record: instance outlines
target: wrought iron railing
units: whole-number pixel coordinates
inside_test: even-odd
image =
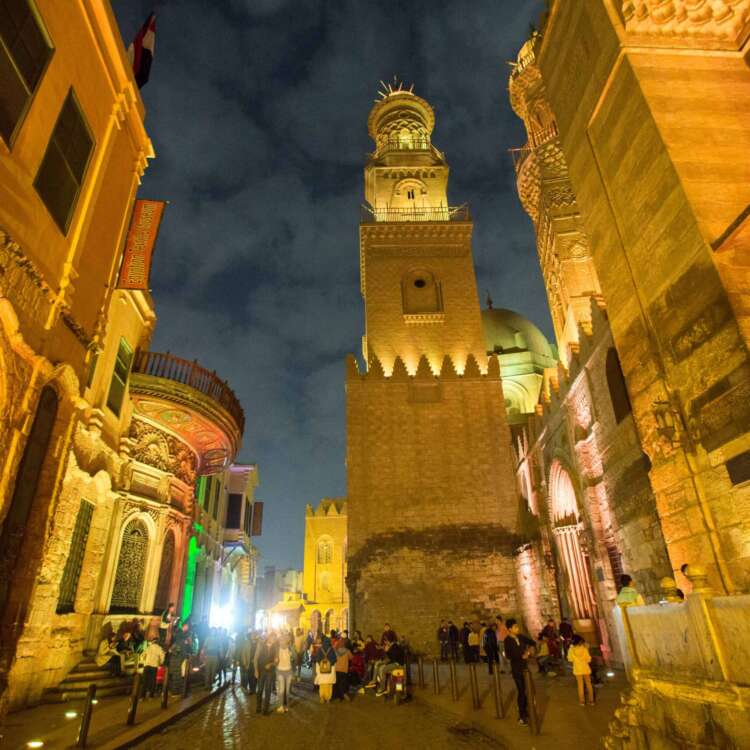
[[[389,137],[383,141],[379,142],[376,153],[380,155],[385,153],[405,151],[431,151],[431,142],[429,138],[425,136],[411,135],[406,137],[395,135]]]
[[[518,174],[526,160],[534,150],[528,145],[520,148],[516,148],[508,149],[512,157],[516,174]]]
[[[553,121],[545,127],[538,130],[530,129],[530,142],[533,147],[538,147],[558,137],[559,134],[556,122]]]
[[[471,220],[468,204],[456,207],[450,207],[440,206],[436,207],[422,206],[417,206],[405,208],[372,208],[364,204],[361,208],[361,223],[392,222],[446,222],[450,221],[463,222]]]
[[[209,371],[195,361],[189,361],[173,355],[168,352],[164,353],[148,351],[138,351],[134,359],[132,372],[151,376],[165,378],[192,387],[217,402],[226,409],[233,418],[237,425],[241,435],[244,430],[245,416],[239,401],[226,381],[222,381],[217,375],[215,371]]]

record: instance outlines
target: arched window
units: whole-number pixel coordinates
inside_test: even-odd
[[[402,301],[404,314],[408,315],[443,312],[442,292],[440,283],[436,280],[434,274],[425,269],[416,269],[406,274],[402,280]]]
[[[148,550],[148,531],[143,521],[136,519],[129,522],[124,529],[111,601],[110,606],[110,612],[135,612],[140,610],[140,602]]]
[[[317,560],[318,564],[329,564],[332,562],[333,552],[333,542],[328,538],[321,538],[317,544]]]
[[[16,476],[12,499],[0,533],[0,611],[4,608],[13,574],[14,567],[17,563],[33,501],[37,493],[41,473],[57,415],[58,397],[53,387],[47,386],[41,390],[36,413]]]
[[[632,412],[632,409],[624,377],[616,350],[614,348],[610,348],[607,353],[606,364],[606,376],[616,422],[619,424],[626,416]]]
[[[167,531],[164,539],[156,597],[154,605],[154,611],[160,613],[169,605],[170,598],[175,546],[175,539],[173,531],[171,529]]]

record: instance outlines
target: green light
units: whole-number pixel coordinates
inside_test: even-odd
[[[197,561],[199,553],[199,548],[198,543],[195,537],[191,537],[189,544],[184,589],[183,588],[182,610],[181,619],[184,621],[188,619],[192,611],[193,597],[195,584]]]
[[[200,533],[204,533],[205,531],[204,527],[200,524],[194,521],[193,526],[194,530]]]

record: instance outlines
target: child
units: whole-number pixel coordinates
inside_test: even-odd
[[[580,705],[586,705],[584,698],[584,685],[585,685],[590,705],[595,705],[594,694],[591,679],[591,667],[590,669],[591,656],[588,648],[583,638],[579,635],[573,635],[571,646],[568,652],[568,661],[572,663],[573,667],[573,673],[576,679]]]

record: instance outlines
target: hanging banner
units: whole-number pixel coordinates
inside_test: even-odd
[[[151,200],[137,199],[134,205],[130,226],[126,240],[123,258],[117,285],[121,289],[127,289],[148,290],[152,255],[165,207],[168,202]]]
[[[255,501],[253,505],[251,536],[261,536],[262,530],[263,506],[263,501]]]

